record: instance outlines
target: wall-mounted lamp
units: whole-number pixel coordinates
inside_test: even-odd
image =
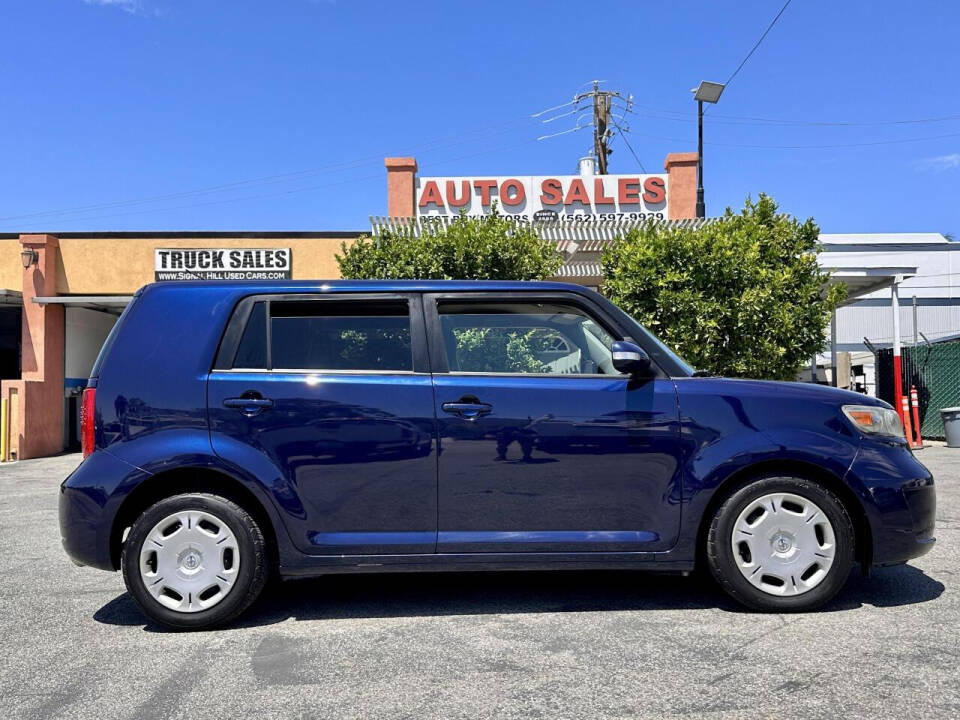
[[[24,269],[28,269],[29,267],[38,263],[39,255],[35,249],[29,248],[25,248],[20,254]]]

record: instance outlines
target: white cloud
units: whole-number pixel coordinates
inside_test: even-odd
[[[142,3],[138,0],[83,0],[85,4],[114,7],[130,14],[136,14],[142,12],[143,8]]]
[[[945,171],[960,168],[960,153],[953,153],[922,159],[917,164],[920,169],[936,171]]]

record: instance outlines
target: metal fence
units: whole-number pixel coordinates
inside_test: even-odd
[[[909,393],[911,386],[916,386],[918,393],[918,404],[923,438],[944,439],[944,431],[940,409],[960,406],[960,340],[954,341],[906,347],[902,348],[902,380],[905,393]],[[877,394],[882,399],[894,405],[893,349],[883,349],[878,352],[877,363]]]

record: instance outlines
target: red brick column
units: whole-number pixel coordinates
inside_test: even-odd
[[[668,197],[667,206],[668,218],[674,220],[696,218],[697,161],[697,152],[668,154],[665,160],[664,167],[668,174]]]
[[[64,309],[61,305],[41,305],[33,302],[33,298],[56,295],[56,282],[59,263],[59,240],[54,235],[20,235],[22,248],[36,250],[38,257],[37,263],[23,270],[22,298],[21,380],[2,381],[2,396],[10,400],[12,392],[17,395],[10,409],[16,408],[16,418],[11,411],[10,446],[21,460],[60,452],[63,448],[64,363],[65,320]]]
[[[418,168],[415,158],[409,157],[384,158],[387,171],[388,215],[392,217],[415,217],[415,179]]]

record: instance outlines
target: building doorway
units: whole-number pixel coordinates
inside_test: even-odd
[[[0,309],[0,379],[18,379],[21,375],[21,334],[22,310],[19,305],[2,305]]]

